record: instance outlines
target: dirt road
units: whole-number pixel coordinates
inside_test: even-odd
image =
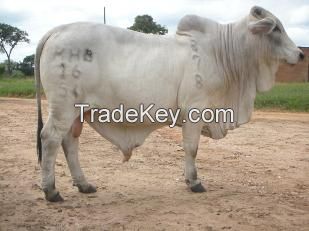
[[[45,201],[40,188],[40,169],[37,163],[35,148],[36,109],[34,100],[27,100],[0,98],[0,230],[209,230],[309,230],[309,113],[287,113],[255,112],[251,122],[229,133],[225,139],[217,141],[202,137],[197,160],[199,175],[208,191],[202,194],[191,193],[185,186],[183,174],[183,151],[181,147],[181,132],[179,128],[170,129],[166,128],[154,132],[146,141],[144,145],[136,150],[128,163],[123,164],[120,152],[86,125],[80,140],[80,161],[88,179],[98,187],[98,192],[90,195],[81,194],[72,185],[70,174],[66,164],[62,150],[59,150],[56,167],[56,184],[66,202],[53,204]]]

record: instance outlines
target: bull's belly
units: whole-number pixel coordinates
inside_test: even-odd
[[[85,119],[91,127],[103,137],[119,148],[125,156],[129,153],[131,155],[132,150],[137,147],[142,145],[150,133],[155,130],[165,125],[162,124],[136,124],[129,126],[123,123],[101,123],[97,121],[91,122],[89,116],[85,118]]]

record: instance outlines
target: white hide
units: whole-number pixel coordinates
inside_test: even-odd
[[[253,108],[256,92],[269,89],[273,85],[275,72],[280,58],[277,54],[272,54],[272,45],[265,42],[265,36],[259,28],[254,27],[256,21],[261,20],[252,14],[238,22],[226,25],[222,25],[208,19],[195,16],[186,16],[180,21],[176,35],[172,36],[163,36],[141,33],[94,23],[76,23],[59,27],[50,32],[48,40],[45,44],[40,58],[41,80],[48,100],[50,113],[54,115],[58,113],[64,114],[73,111],[78,117],[78,110],[74,108],[74,103],[88,103],[93,107],[97,107],[113,109],[122,104],[127,108],[134,108],[138,109],[140,104],[147,106],[153,103],[155,106],[152,112],[159,108],[181,109],[183,114],[178,124],[186,117],[186,112],[192,108],[233,108],[235,123],[210,123],[204,125],[203,133],[215,139],[223,138],[226,134],[228,129],[233,129],[249,121]],[[154,130],[164,125],[154,124],[148,121],[144,123],[128,124],[101,124],[97,122],[90,125],[103,136],[119,147],[124,153],[129,152],[135,147],[142,144],[145,138]],[[279,21],[273,15],[267,14],[274,22]],[[292,53],[298,48],[294,45],[290,50],[294,49]],[[57,126],[61,127],[61,120]]]

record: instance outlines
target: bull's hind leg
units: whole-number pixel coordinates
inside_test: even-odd
[[[184,124],[183,127],[182,131],[183,137],[183,146],[185,153],[185,180],[187,184],[193,192],[204,192],[206,191],[197,176],[197,172],[195,164],[195,160],[196,158],[201,131],[201,126],[198,124],[194,124],[187,122],[189,123]]]
[[[41,133],[42,147],[42,159],[41,163],[42,175],[42,188],[45,194],[45,198],[49,201],[54,202],[62,201],[63,200],[59,193],[56,189],[55,184],[55,163],[56,159],[57,151],[64,137],[68,132],[74,120],[75,115],[73,110],[64,112],[60,110],[51,110],[47,121],[43,128]]]
[[[78,150],[79,138],[74,136],[72,129],[69,129],[71,130],[67,133],[62,142],[62,145],[67,162],[70,170],[73,181],[73,185],[78,187],[79,192],[84,193],[92,193],[96,192],[96,187],[88,183],[80,166],[80,163],[78,157]],[[79,123],[79,117],[75,122]],[[78,125],[82,127],[82,124]]]

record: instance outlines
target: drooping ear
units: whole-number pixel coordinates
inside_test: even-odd
[[[195,15],[185,15],[180,21],[177,28],[177,32],[176,33],[180,35],[188,35],[188,36],[192,35],[192,32],[199,32],[204,33],[205,31],[205,24],[203,18],[200,17]]]
[[[267,34],[271,33],[274,28],[275,28],[276,24],[276,22],[271,18],[267,17],[263,19],[256,21],[250,22],[249,21],[248,28],[253,34]]]
[[[264,8],[257,6],[253,6],[250,11],[250,14],[255,17],[259,19],[265,18],[266,16],[266,12]]]

